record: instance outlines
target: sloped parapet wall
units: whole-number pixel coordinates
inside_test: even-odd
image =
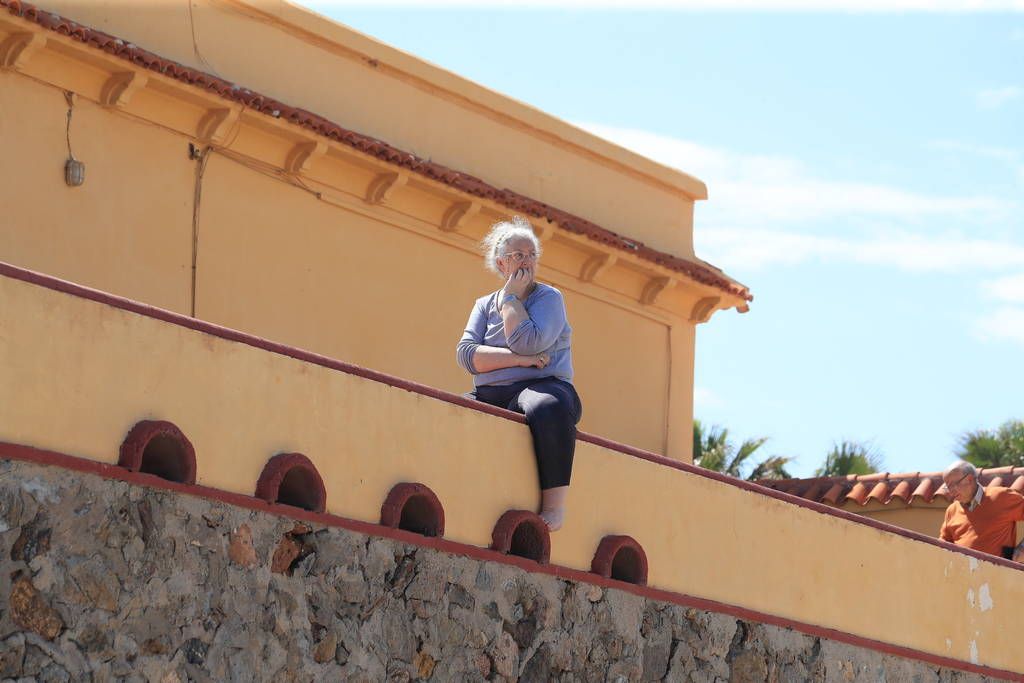
[[[981,681],[987,678],[709,611],[661,601],[617,589],[527,571],[519,567],[457,555],[422,546],[241,508],[216,501],[26,462],[0,462],[0,679],[104,681],[125,677],[159,681],[213,680],[462,681],[714,681]]]
[[[492,557],[496,524],[508,510],[535,511],[539,497],[529,432],[518,415],[377,372],[0,264],[0,372],[10,390],[0,393],[0,455],[49,451],[55,458],[33,459],[185,493],[209,496],[244,507],[316,521],[319,511],[344,528],[385,537],[391,529],[380,524],[383,504],[398,483],[418,484],[432,491],[444,516],[443,538],[416,539],[418,543],[457,554]],[[514,528],[507,561],[537,573],[594,583],[619,579],[646,584],[657,600],[691,596],[689,605],[980,674],[1023,677],[1024,665],[1016,640],[1024,625],[1019,605],[1021,566],[705,471],[580,432],[566,525],[550,538],[550,554],[517,553]],[[143,446],[138,473],[118,459],[119,449],[140,423],[164,421],[177,427]],[[181,454],[195,451],[195,484],[145,463],[182,463]],[[276,493],[257,491],[271,459],[289,455]],[[632,539],[634,563],[622,549],[595,565],[603,541],[616,537]],[[281,558],[305,556],[307,534],[295,533]],[[18,595],[30,603],[32,594],[22,581]],[[821,549],[843,547],[842,558]]]

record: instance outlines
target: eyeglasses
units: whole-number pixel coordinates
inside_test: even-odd
[[[516,263],[521,263],[527,260],[537,261],[538,256],[535,252],[529,252],[513,251],[505,254],[501,257],[510,259]]]
[[[946,483],[947,489],[952,491],[957,488],[968,478],[973,475],[969,473],[965,474],[955,482],[951,483]]]

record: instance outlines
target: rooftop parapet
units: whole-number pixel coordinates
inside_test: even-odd
[[[196,492],[219,490],[255,501],[257,490],[281,510],[317,510],[365,524],[402,525],[402,516],[387,507],[415,502],[407,517],[428,532],[468,548],[495,548],[559,569],[637,584],[664,595],[685,595],[745,614],[864,643],[881,650],[1002,676],[1024,671],[1024,659],[1015,646],[1024,618],[1017,606],[1021,592],[1019,565],[987,556],[581,433],[566,527],[550,537],[537,536],[530,513],[537,505],[536,476],[528,431],[518,416],[403,380],[6,265],[0,268],[0,370],[8,389],[0,395],[0,441],[5,453],[26,447],[78,456],[102,464],[135,466],[156,476],[186,476],[177,490],[187,492],[193,452]],[[148,443],[163,440],[146,466]]]

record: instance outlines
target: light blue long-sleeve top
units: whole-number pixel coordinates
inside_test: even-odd
[[[525,380],[552,376],[571,383],[573,375],[571,352],[571,328],[568,322],[563,296],[558,289],[536,282],[536,286],[523,302],[529,317],[520,323],[506,340],[503,321],[499,311],[497,298],[499,290],[476,300],[457,348],[457,363],[474,376],[474,386],[503,385]],[[550,363],[543,369],[532,367],[509,367],[479,374],[473,367],[472,358],[476,348],[481,345],[506,348],[519,355],[534,355],[545,351],[550,357]]]

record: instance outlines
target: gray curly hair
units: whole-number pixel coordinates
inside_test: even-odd
[[[506,243],[513,239],[522,238],[532,242],[539,260],[541,253],[541,244],[528,220],[518,215],[512,217],[511,221],[501,221],[492,225],[490,230],[481,243],[487,269],[499,275],[496,259],[500,256],[500,252]]]

